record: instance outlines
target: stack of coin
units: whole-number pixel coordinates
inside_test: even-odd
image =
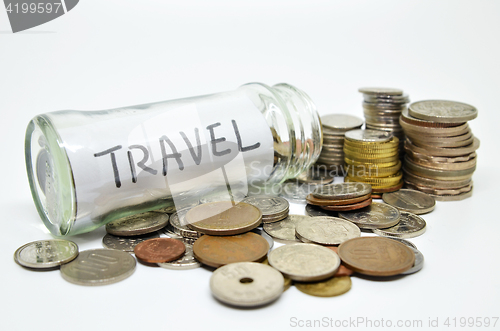
[[[344,167],[344,154],[343,150],[344,142],[344,136],[347,131],[361,128],[363,124],[363,120],[355,116],[343,114],[329,114],[321,117],[323,132],[323,144],[321,153],[317,161],[316,166],[317,168],[331,171],[335,171],[337,175],[342,175]]]
[[[404,164],[404,179],[407,187],[427,193],[436,199],[443,201],[460,200],[472,196],[472,175],[476,167],[477,157],[475,152],[479,147],[479,140],[473,136],[471,130],[466,122],[477,117],[477,109],[467,104],[452,101],[436,100],[413,102],[407,110],[403,112],[400,121],[406,135],[405,146],[406,154]]]
[[[368,130],[354,130],[346,133],[345,138],[344,150],[345,154],[345,161],[347,165],[345,182],[361,182],[371,184],[373,193],[380,194],[386,192],[392,192],[400,189],[403,184],[401,168],[401,163],[398,152],[399,142],[399,138],[391,136],[389,132],[366,129]]]
[[[403,154],[404,131],[399,122],[399,118],[402,111],[406,109],[409,99],[408,95],[403,94],[403,91],[399,89],[389,88],[360,88],[359,92],[363,93],[363,106],[366,124],[366,129],[371,129],[385,131],[390,133],[394,136],[399,138],[400,143],[399,150],[401,156]]]
[[[328,211],[345,211],[356,210],[370,205],[372,201],[371,195],[372,189],[369,184],[361,183],[340,183],[338,184],[333,184],[317,187],[306,199],[309,204],[317,206]]]
[[[281,220],[287,217],[289,213],[289,202],[285,199],[281,197],[275,197],[269,196],[262,195],[258,196],[254,196],[246,198],[242,202],[247,203],[256,207],[262,212],[262,223],[267,223],[276,222]]]

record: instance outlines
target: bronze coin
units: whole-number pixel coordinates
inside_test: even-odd
[[[265,258],[269,249],[269,243],[261,236],[252,232],[248,232],[244,234],[232,236],[213,236],[205,235],[196,240],[193,246],[194,257],[202,263],[215,268],[231,263],[240,262],[258,262]]]
[[[341,264],[337,272],[334,276],[334,277],[349,276],[353,274],[355,272],[353,271],[345,266],[346,265]],[[338,253],[338,246],[324,246],[332,250],[336,253]]]
[[[347,199],[338,200],[324,199],[320,199],[316,198],[311,194],[309,194],[306,198],[307,203],[318,206],[333,206],[350,205],[359,202],[367,200],[371,195],[371,193],[367,194],[359,197]]]
[[[373,276],[391,276],[399,274],[409,269],[414,265],[415,259],[415,255],[413,251],[405,245],[397,241],[381,237],[360,237],[346,241],[339,246],[338,253],[343,263],[351,269],[362,274]]]
[[[370,205],[372,203],[372,199],[371,197],[359,203],[357,203],[348,205],[334,206],[319,206],[323,209],[330,211],[348,211],[360,209]]]
[[[234,204],[230,201],[220,201],[218,202],[206,203],[193,208],[186,213],[185,218],[188,227],[199,232],[210,235],[233,235],[247,232],[257,227],[262,222],[262,213],[260,209],[248,203],[242,202]]]
[[[183,242],[175,239],[169,238],[155,238],[144,241],[140,243],[134,248],[134,252],[137,258],[145,262],[150,263],[161,263],[170,262],[178,259],[184,255],[185,251],[185,246]]]
[[[380,193],[387,193],[396,191],[402,188],[404,183],[402,180],[401,182],[394,186],[389,187],[385,188],[377,188],[379,189],[374,188],[372,189],[375,194]]]

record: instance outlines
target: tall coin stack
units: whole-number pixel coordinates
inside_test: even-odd
[[[321,117],[323,132],[323,144],[321,153],[316,164],[318,168],[327,168],[324,170],[335,171],[337,175],[344,176],[344,153],[343,149],[344,145],[344,136],[346,132],[361,128],[363,124],[363,120],[360,118],[355,116],[344,114],[330,114]]]
[[[394,136],[398,137],[400,142],[399,149],[400,156],[402,156],[404,151],[404,132],[399,122],[399,118],[402,112],[406,107],[409,100],[408,95],[403,94],[403,90],[391,88],[360,88],[358,91],[362,93],[364,98],[363,105],[365,120],[367,129],[371,129],[385,131],[390,133]]]
[[[433,196],[436,200],[447,201],[461,200],[471,196],[473,187],[471,177],[476,168],[477,158],[476,151],[479,147],[479,140],[473,136],[467,121],[477,117],[477,109],[467,104],[452,101],[434,100],[414,102],[402,114],[400,122],[406,134],[405,149],[407,153],[404,162],[404,179],[407,187],[427,193]]]
[[[373,194],[377,197],[386,192],[391,192],[399,190],[403,186],[401,167],[401,162],[399,159],[399,138],[392,136],[389,132],[366,129],[368,130],[356,130],[350,131],[345,134],[345,138],[344,149],[347,175],[345,179],[346,182],[361,182],[371,184]]]

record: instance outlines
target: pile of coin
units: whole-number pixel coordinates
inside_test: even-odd
[[[330,114],[321,117],[323,133],[323,144],[321,153],[316,163],[316,167],[320,169],[325,169],[331,171],[335,171],[339,176],[343,176],[344,162],[344,154],[343,150],[345,133],[351,130],[362,128],[363,120],[355,116],[344,114]]]
[[[371,185],[364,183],[340,183],[338,184],[331,184],[318,187],[306,198],[308,204],[318,206],[327,211],[335,211],[333,212],[355,210],[369,206],[372,202],[371,194],[372,190]]]
[[[479,140],[473,136],[467,121],[477,118],[477,109],[467,104],[452,101],[436,100],[427,100],[413,103],[402,114],[400,122],[405,131],[406,136],[405,145],[406,154],[403,167],[405,183],[407,187],[427,193],[436,199],[443,201],[460,200],[472,196],[472,175],[476,168],[477,158],[476,151],[479,147]]]
[[[359,182],[371,184],[372,190],[376,197],[380,197],[381,193],[397,191],[402,187],[403,182],[398,150],[399,146],[399,138],[391,136],[389,132],[366,129],[368,130],[355,130],[347,132],[345,136],[344,152],[345,152],[346,171],[347,175],[345,179],[346,182]]]
[[[358,91],[362,93],[364,98],[363,105],[365,120],[367,129],[379,130],[388,132],[399,139],[400,143],[399,150],[401,156],[403,153],[404,131],[399,122],[399,118],[403,110],[405,110],[409,99],[408,95],[403,94],[403,90],[391,88],[360,88]]]
[[[273,197],[261,195],[259,196],[254,196],[243,199],[243,202],[254,206],[258,208],[262,213],[262,223],[269,223],[278,221],[283,219],[287,217],[289,212],[289,202],[285,199],[281,197]]]

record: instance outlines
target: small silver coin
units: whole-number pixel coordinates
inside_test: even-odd
[[[375,95],[402,96],[403,94],[403,90],[395,88],[374,87],[364,87],[358,89],[359,92],[364,94]]]
[[[69,263],[62,265],[60,270],[63,278],[69,282],[80,285],[94,286],[97,285],[105,285],[115,283],[125,279],[130,276],[134,272],[136,265],[136,260],[130,253],[112,249],[92,249],[81,252],[77,258]]]
[[[123,237],[106,234],[103,238],[102,243],[105,248],[114,249],[129,252],[133,252],[136,245],[146,240],[154,238],[159,238],[158,232],[139,236],[133,236]]]
[[[35,241],[24,245],[17,249],[14,255],[15,262],[22,266],[31,268],[44,269],[53,268],[69,262],[76,258],[79,252],[77,244],[71,241],[59,239],[53,239],[51,240],[45,240]]]
[[[224,303],[235,306],[242,307],[253,307],[265,305],[277,299],[283,293],[284,287],[284,280],[283,276],[280,272],[269,266],[261,263],[247,262],[240,262],[225,265],[215,270],[210,279],[210,288],[214,297]]]
[[[325,245],[338,245],[350,239],[360,237],[361,233],[359,228],[354,224],[343,219],[332,217],[313,217],[312,220],[303,221],[298,223],[295,229],[296,235],[301,241],[315,243]]]
[[[389,141],[393,136],[389,133],[384,131],[372,130],[368,129],[366,130],[355,130],[349,131],[345,134],[345,138],[353,141],[366,142],[385,142]]]
[[[419,236],[425,232],[426,228],[426,223],[424,219],[417,215],[402,211],[401,210],[399,223],[393,226],[388,228],[378,229],[372,229],[373,232],[377,234],[382,236],[402,238],[402,239],[413,238]]]
[[[370,206],[351,212],[340,212],[338,216],[355,224],[362,229],[368,229],[387,228],[396,225],[400,219],[400,214],[399,210],[389,205],[384,203],[373,202]]]
[[[372,193],[372,188],[370,184],[363,183],[357,182],[344,182],[346,183],[331,184],[318,187],[311,194],[316,198],[320,199],[339,200],[354,198],[363,196]]]
[[[340,265],[340,258],[334,251],[328,248],[314,244],[298,243],[296,244],[284,245],[275,249],[268,254],[268,261],[270,265],[278,270],[286,276],[294,280],[308,282],[318,281],[332,277],[337,271]]]
[[[161,229],[167,225],[169,220],[169,215],[165,213],[155,212],[148,212],[121,218],[111,222],[106,225],[106,232],[116,236],[135,236],[153,232]]]
[[[288,212],[289,204],[287,200],[281,197],[277,197],[267,196],[259,195],[261,196],[255,196],[244,198],[243,202],[250,204],[260,209],[262,213],[263,223],[265,219],[272,218],[278,215],[283,215],[283,213]]]
[[[274,241],[272,237],[265,232],[262,228],[258,227],[251,230],[251,232],[253,232],[261,236],[268,242],[269,246],[269,251],[271,251],[271,250],[274,245]],[[268,224],[272,224],[274,223],[270,223]]]
[[[201,267],[201,263],[194,257],[193,249],[194,239],[188,238],[179,239],[185,244],[185,254],[180,258],[176,260],[171,262],[161,263],[157,263],[160,267],[168,269],[177,270],[186,270]]]
[[[400,210],[410,212],[414,214],[424,214],[430,212],[434,209],[436,204],[434,198],[422,192],[414,190],[406,189],[400,189],[399,191],[388,193],[384,193],[382,197],[383,201],[390,205],[395,207]]]
[[[296,238],[295,231],[296,225],[300,222],[310,222],[313,218],[309,216],[299,215],[289,215],[286,218],[278,222],[264,224],[263,227],[264,231],[268,233],[272,237],[279,240],[294,242],[300,241]]]
[[[476,108],[470,105],[464,103],[444,100],[426,100],[424,101],[420,101],[410,104],[408,110],[409,115],[422,120],[444,123],[462,123],[473,119],[477,117],[478,112]]]
[[[356,116],[345,114],[330,114],[328,115],[321,116],[321,121],[323,126],[335,130],[350,130],[360,128],[364,123],[362,119]]]
[[[415,254],[415,262],[412,268],[400,274],[402,275],[406,275],[415,273],[419,271],[423,268],[424,261],[424,257],[422,253],[420,251],[413,247],[409,247]]]

